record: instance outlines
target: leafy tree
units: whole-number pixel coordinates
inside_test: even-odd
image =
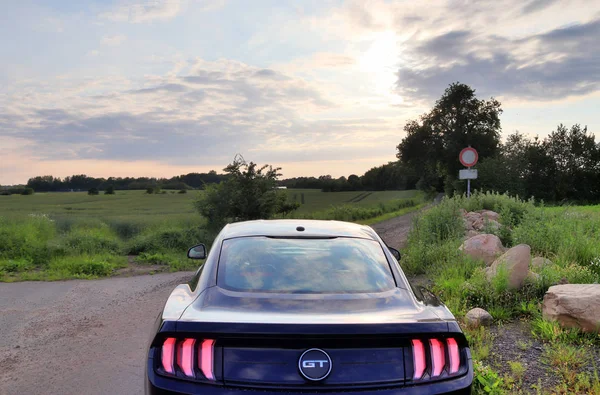
[[[556,131],[552,132],[544,142],[547,153],[554,163],[556,168],[556,173],[554,182],[557,200],[567,199],[572,200],[591,200],[600,198],[600,185],[598,185],[598,173],[600,169],[600,153],[593,134],[588,134],[587,127],[581,128],[579,124],[574,125],[569,129],[561,123]]]
[[[114,195],[115,193],[115,191],[114,186],[110,186],[106,187],[105,191],[105,195]]]
[[[276,214],[288,212],[293,209],[287,204],[287,194],[283,191],[276,189],[280,168],[274,168],[269,165],[259,166],[252,162],[248,163],[240,155],[224,169],[227,176],[225,181],[218,184],[205,185],[205,191],[195,202],[195,207],[201,215],[208,219],[210,228],[218,229],[226,223],[232,221],[240,221],[272,218]]]
[[[96,188],[90,188],[88,191],[88,195],[99,195],[99,190]]]
[[[501,129],[499,116],[502,112],[500,103],[493,98],[489,100],[481,100],[476,98],[474,89],[465,84],[454,83],[449,86],[430,112],[421,116],[420,120],[409,121],[404,128],[406,136],[397,147],[398,151],[397,156],[402,163],[413,169],[420,178],[420,186],[425,189],[432,185],[440,189],[440,180],[447,176],[450,181],[456,178],[462,166],[458,160],[458,156],[462,148],[471,146],[477,149],[480,159],[492,157],[497,153],[500,141],[500,133]]]

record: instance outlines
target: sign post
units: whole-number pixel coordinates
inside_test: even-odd
[[[469,146],[460,151],[459,158],[460,162],[468,169],[459,170],[459,179],[467,179],[467,197],[470,197],[470,179],[477,179],[477,170],[470,168],[477,163],[478,159],[478,155],[477,151]]]

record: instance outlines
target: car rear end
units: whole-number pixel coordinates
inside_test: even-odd
[[[361,393],[394,394],[469,394],[472,380],[472,366],[470,353],[465,337],[455,323],[441,322],[437,323],[321,325],[308,324],[292,325],[171,322],[165,322],[150,347],[147,369],[147,393],[152,394],[262,394],[299,394],[319,392],[334,394],[350,391]],[[300,359],[304,353],[312,349],[322,350],[329,358]],[[311,378],[310,369],[325,367],[329,372],[322,371]],[[321,380],[317,375],[327,373]]]
[[[222,232],[209,256],[196,294],[175,292],[165,311],[177,311],[176,318],[160,320],[149,350],[146,373],[147,394],[292,394],[325,393],[333,395],[351,392],[383,395],[406,394],[469,394],[473,377],[471,357],[467,342],[454,318],[444,306],[417,299],[406,282],[399,266],[378,236],[367,228],[351,224],[336,223],[323,225],[310,220],[297,227],[294,222],[274,222],[275,231],[267,235],[268,229],[251,229],[265,234],[243,233],[243,224],[236,225],[237,234]]]

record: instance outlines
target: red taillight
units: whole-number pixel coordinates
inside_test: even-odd
[[[168,373],[173,374],[174,372],[174,368],[173,364],[174,360],[174,355],[176,339],[174,338],[167,338],[164,342],[162,348],[162,356],[161,360],[163,369]]]
[[[213,356],[214,342],[216,341],[207,339],[202,342],[201,347],[201,351],[198,359],[198,363],[203,374],[209,380],[214,380],[213,361],[214,357]]]
[[[193,369],[194,357],[194,349],[195,339],[187,339],[180,343],[178,350],[178,365],[185,375],[189,377],[193,377],[194,375]]]
[[[412,339],[413,353],[413,358],[414,372],[413,379],[416,380],[420,379],[423,375],[426,367],[425,354],[424,346],[422,341],[417,339]]]
[[[460,349],[456,338],[451,338],[442,340],[433,338],[426,340],[412,339],[413,368],[414,366],[413,380],[425,380],[444,377],[445,370],[449,376],[459,373],[461,364]]]
[[[431,358],[432,364],[432,377],[436,377],[441,374],[445,366],[445,356],[443,343],[436,339],[430,339]]]
[[[460,365],[460,355],[458,345],[455,339],[449,338],[447,340],[449,359],[450,369],[449,374],[453,374],[458,372]]]
[[[198,340],[191,338],[179,340],[170,337],[165,339],[162,345],[161,352],[161,365],[164,372],[176,376],[178,371],[183,373],[186,377],[204,379],[215,381],[214,366],[214,346],[215,340],[205,339],[207,340]],[[195,369],[200,370],[204,377],[195,373]]]

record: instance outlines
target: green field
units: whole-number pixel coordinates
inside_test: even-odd
[[[0,281],[37,280],[50,280],[70,278],[92,278],[111,275],[121,268],[130,268],[135,265],[162,265],[158,270],[179,270],[194,269],[198,263],[185,259],[185,250],[200,241],[209,245],[214,237],[206,221],[194,210],[193,203],[203,191],[189,191],[185,194],[174,193],[148,194],[143,191],[117,191],[115,195],[89,195],[85,192],[39,193],[28,196],[16,195],[0,196]],[[322,192],[318,190],[285,190],[289,197],[299,203],[304,202],[297,211],[287,215],[287,218],[329,219],[369,223],[419,209],[424,203],[423,194],[415,191],[345,192]]]
[[[321,192],[320,190],[308,189],[289,189],[287,192],[290,199],[295,202],[302,203],[302,195],[304,195],[304,203],[296,212],[300,214],[315,212],[324,210],[332,206],[346,205],[346,204],[364,207],[372,206],[394,200],[402,199],[415,198],[418,193],[416,190],[404,191],[384,191],[368,192],[362,191],[340,192]]]
[[[192,205],[192,203],[202,191],[190,191],[186,194],[170,193],[149,195],[142,191],[117,191],[115,195],[102,195],[90,196],[85,192],[69,192],[39,193],[29,196],[14,195],[6,196],[0,196],[0,217],[15,218],[26,216],[30,214],[45,214],[55,218],[131,218],[153,220],[198,216]],[[324,192],[314,189],[290,189],[286,191],[290,199],[300,203],[304,194],[304,202],[296,212],[300,214],[311,213],[326,210],[332,206],[347,205],[356,205],[362,207],[372,206],[394,200],[413,198],[417,197],[418,192],[414,190],[408,191],[386,191],[366,192],[362,191],[344,192]]]

